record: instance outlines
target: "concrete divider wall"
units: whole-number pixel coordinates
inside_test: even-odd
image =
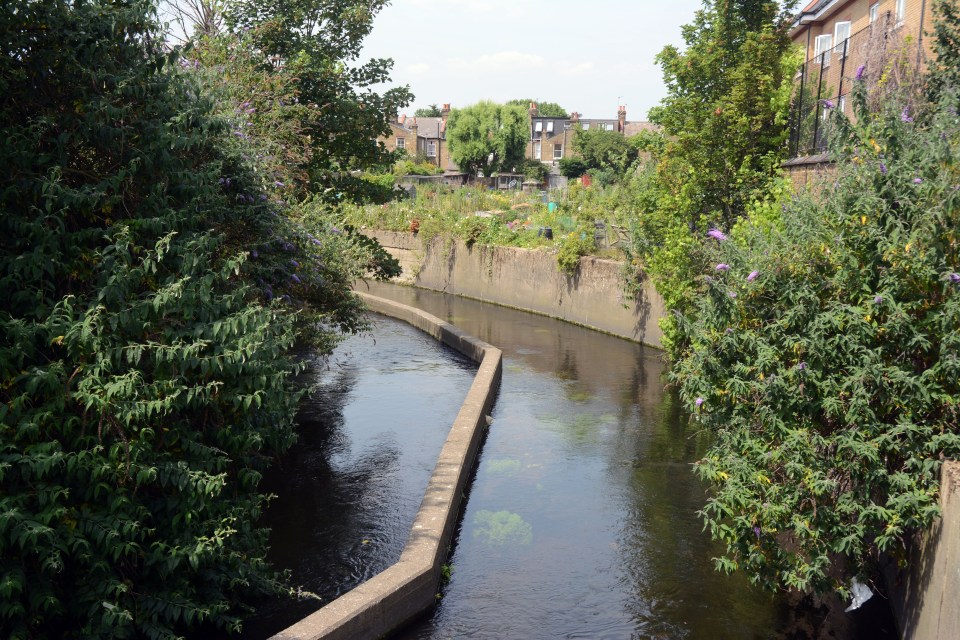
[[[444,444],[399,561],[364,583],[273,637],[274,640],[365,639],[379,638],[398,628],[433,605],[440,586],[442,567],[452,540],[463,494],[477,455],[488,415],[500,382],[502,370],[502,354],[500,350],[425,312],[368,294],[358,293],[373,311],[405,321],[480,363],[478,371]]]
[[[893,561],[887,569],[886,576],[894,612],[902,638],[909,640],[957,640],[960,636],[960,603],[957,598],[960,593],[960,462],[948,461],[942,466],[941,485],[941,499],[942,515],[929,531],[922,533],[910,548],[906,568],[899,568]]]
[[[375,238],[399,261],[404,270],[400,280],[427,289],[446,292],[547,315],[661,348],[661,331],[657,322],[664,313],[663,300],[650,282],[646,283],[638,300],[631,300],[625,297],[619,262],[591,257],[582,258],[577,272],[571,276],[559,271],[555,252],[507,247],[468,246],[460,240],[437,237],[424,244],[416,234],[367,230],[367,234]]]

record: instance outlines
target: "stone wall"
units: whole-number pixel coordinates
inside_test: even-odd
[[[900,570],[892,560],[886,576],[896,620],[903,638],[914,640],[955,640],[960,637],[960,608],[957,597],[960,592],[960,463],[951,460],[942,466],[941,497],[942,515],[931,529],[918,537],[908,555],[906,568]]]
[[[631,300],[624,294],[620,262],[590,257],[582,258],[577,272],[570,277],[559,270],[555,252],[507,247],[468,247],[460,240],[435,238],[425,245],[415,234],[383,231],[368,231],[399,261],[404,270],[401,281],[432,290],[451,293],[550,316],[660,348],[662,334],[657,322],[664,313],[663,300],[648,281],[639,300]]]

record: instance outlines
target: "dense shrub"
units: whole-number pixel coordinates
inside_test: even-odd
[[[947,101],[928,115],[906,102],[888,104],[882,115],[866,113],[863,86],[854,89],[860,119],[854,127],[839,114],[831,115],[838,175],[816,199],[806,194],[785,206],[779,221],[768,210],[756,213],[761,222],[740,225],[727,241],[717,230],[700,240],[715,254],[715,265],[703,277],[704,291],[684,326],[690,343],[674,374],[696,422],[716,435],[716,444],[696,466],[699,475],[713,484],[714,492],[701,514],[711,534],[727,546],[717,565],[728,572],[740,568],[765,587],[844,592],[850,576],[869,576],[880,552],[899,553],[910,533],[928,527],[938,512],[938,483],[942,459],[960,455],[960,131],[956,109]]]
[[[245,596],[280,588],[264,560],[266,532],[254,526],[265,500],[256,490],[261,473],[272,455],[290,445],[297,395],[289,382],[298,367],[285,355],[294,340],[293,317],[280,306],[266,304],[272,279],[297,292],[297,246],[315,247],[310,238],[287,226],[247,165],[229,122],[210,116],[213,105],[193,76],[178,70],[175,57],[159,50],[149,2],[22,2],[10,3],[0,15],[0,32],[7,54],[0,59],[0,164],[5,183],[0,195],[0,435],[0,636],[5,638],[70,637],[83,638],[166,637],[201,620],[233,628]],[[346,312],[336,322],[352,322]]]

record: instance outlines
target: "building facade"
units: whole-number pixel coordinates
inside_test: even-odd
[[[791,116],[791,156],[814,156],[826,150],[825,122],[830,109],[837,109],[852,117],[851,91],[855,81],[876,82],[894,57],[909,63],[917,74],[922,70],[931,51],[928,33],[932,28],[932,0],[812,0],[797,16],[790,30],[791,40],[803,48],[805,61],[796,79],[797,92]]]
[[[615,131],[625,136],[635,135],[644,130],[655,129],[653,124],[646,122],[629,122],[626,118],[626,107],[620,105],[616,119],[584,119],[576,111],[566,117],[539,116],[536,103],[531,103],[529,111],[530,117],[530,137],[525,154],[527,159],[536,160],[556,166],[561,159],[575,155],[571,146],[576,129]]]

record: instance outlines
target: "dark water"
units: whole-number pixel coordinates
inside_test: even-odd
[[[629,342],[547,318],[426,291],[375,284],[370,291],[424,309],[503,349],[503,381],[451,558],[452,576],[437,607],[400,634],[399,638],[609,638],[772,639],[833,638],[840,640],[895,638],[893,620],[880,596],[850,615],[829,607],[779,601],[755,590],[741,576],[729,577],[713,572],[711,558],[721,552],[702,531],[696,512],[704,503],[705,487],[694,478],[689,465],[706,450],[707,438],[690,430],[674,396],[664,391],[662,354]],[[304,440],[269,489],[282,496],[268,513],[275,564],[293,570],[293,581],[330,599],[397,560],[442,441],[472,378],[473,366],[416,331],[388,320],[380,320],[375,343],[349,340],[320,377],[322,387],[307,411]],[[247,628],[246,638],[262,638],[316,608],[316,603],[285,604]],[[395,370],[411,355],[425,366]]]
[[[272,528],[270,559],[276,567],[292,570],[291,583],[320,596],[320,600],[269,602],[260,605],[257,616],[244,624],[244,638],[259,639],[275,634],[398,560],[443,443],[472,382],[477,367],[472,361],[403,322],[377,316],[373,335],[349,337],[326,362],[318,360],[310,375],[320,387],[301,408],[299,442],[265,478],[261,488],[277,495],[267,511],[263,523]]]
[[[452,577],[437,608],[398,638],[797,638],[878,639],[895,637],[893,620],[884,600],[878,596],[856,613],[843,614],[841,608],[780,601],[752,588],[742,576],[728,577],[713,571],[711,558],[721,552],[703,531],[696,511],[704,504],[705,488],[692,474],[690,464],[704,452],[708,439],[690,429],[674,396],[664,391],[662,353],[630,342],[546,318],[432,292],[386,285],[372,285],[370,291],[426,310],[503,349],[504,367],[502,385],[452,557]]]

